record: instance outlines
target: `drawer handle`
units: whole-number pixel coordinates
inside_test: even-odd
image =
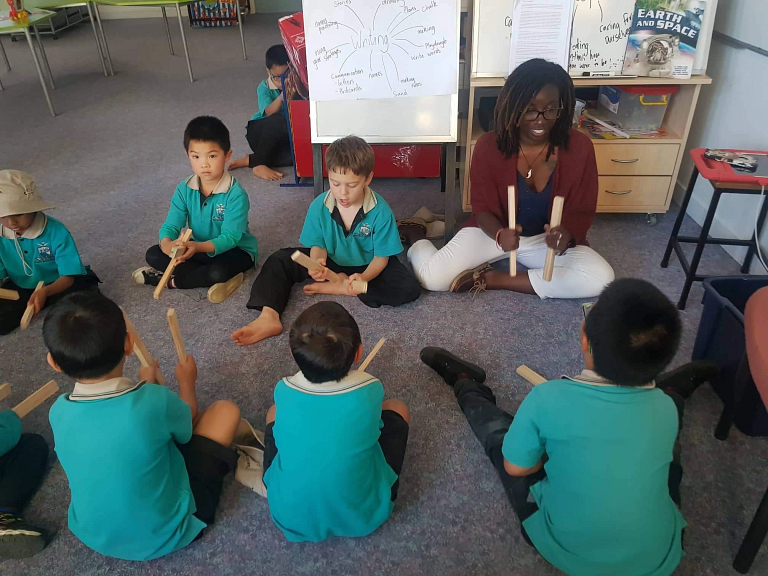
[[[631,193],[632,189],[621,191],[617,191],[607,190],[606,188],[605,192],[609,194],[616,195],[626,195]]]
[[[614,159],[612,157],[611,161],[617,163],[624,164],[628,164],[635,163],[639,161],[639,158],[630,159],[626,160]]]

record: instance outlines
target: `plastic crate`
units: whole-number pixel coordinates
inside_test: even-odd
[[[719,364],[722,368],[721,376],[712,385],[714,390],[723,401],[731,398],[736,373],[745,352],[744,318],[743,314],[748,299],[758,290],[768,285],[768,276],[736,276],[708,278],[704,282],[703,310],[692,355],[693,360],[708,360]],[[742,402],[734,421],[735,425],[745,434],[752,436],[768,436],[768,413],[754,384],[745,390]]]
[[[652,132],[659,130],[662,124],[670,99],[678,90],[678,86],[602,86],[600,90],[599,105],[602,117],[614,122],[622,128],[633,131]]]

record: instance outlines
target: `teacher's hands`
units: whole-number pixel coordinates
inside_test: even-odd
[[[562,225],[550,228],[551,227],[546,223],[545,228],[546,234],[545,238],[547,247],[555,250],[558,254],[562,254],[570,245],[573,239],[572,234],[565,228]]]
[[[517,225],[515,229],[507,228],[502,228],[498,235],[498,244],[504,252],[510,252],[518,249],[519,245],[520,234],[522,231],[522,226]]]

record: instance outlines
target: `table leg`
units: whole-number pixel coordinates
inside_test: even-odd
[[[243,59],[247,61],[247,56],[245,43],[244,39],[243,22],[240,7],[239,0],[238,0],[236,4],[237,17],[238,21],[238,26],[240,34],[243,53]]]
[[[50,98],[46,84],[37,54],[33,44],[32,38],[28,28],[26,26],[23,30],[33,57],[34,64],[37,70],[40,81],[51,115],[55,117],[56,115],[52,102]]]
[[[105,61],[105,58],[96,26],[95,19],[91,5],[90,1],[86,3],[86,7],[89,15],[89,19],[91,24],[94,35],[101,64],[103,69],[104,75],[108,77],[109,75]]]
[[[93,6],[98,28],[100,33],[101,38],[103,45],[104,52],[106,56],[107,64],[110,74],[110,75],[114,76],[114,71],[108,46],[101,19],[98,5],[94,2]]]
[[[324,178],[323,177],[322,144],[312,144],[313,160],[314,196],[317,197],[323,193]]]
[[[166,8],[163,6],[161,6],[162,13],[165,27],[168,41],[169,45],[170,54],[174,56],[174,51],[170,29],[169,24],[167,18]]]
[[[50,83],[52,89],[56,89],[54,81],[47,57],[45,53],[44,48],[42,44],[37,26],[33,26],[33,28],[42,59],[43,63],[49,79]]]
[[[698,169],[694,166],[680,209],[675,222],[661,263],[661,268],[666,268],[668,265],[674,243],[677,237],[683,221],[685,217],[688,205],[692,195],[699,173]]]
[[[181,14],[180,5],[176,3],[176,7],[182,40],[184,50],[189,74],[190,82],[193,83],[194,79],[191,66],[186,39],[182,18]]]
[[[0,53],[2,53],[3,58],[7,71],[11,71],[11,67],[6,53],[1,40],[0,43]]]
[[[689,269],[679,301],[677,306],[679,310],[684,310],[691,286],[695,280],[697,270],[714,217],[721,195],[720,189],[714,188],[710,206],[706,215],[698,241],[690,265]]]
[[[762,203],[757,221],[757,234],[753,233],[753,239],[752,237],[753,244],[750,245],[742,267],[741,272],[745,274],[749,272],[750,265],[756,250],[757,243],[759,243],[768,210],[768,198],[763,199],[763,195],[761,195]]]
[[[459,199],[457,195],[456,178],[456,142],[450,142],[445,145],[446,150],[445,175],[445,234],[444,238],[446,243],[452,238],[455,232],[456,220],[456,209]]]

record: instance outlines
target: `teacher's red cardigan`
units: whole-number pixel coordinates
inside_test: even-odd
[[[598,179],[594,148],[590,138],[576,130],[571,130],[568,148],[559,148],[549,208],[551,216],[552,198],[556,195],[565,197],[562,224],[572,235],[577,245],[588,245],[586,237],[595,215],[598,195]],[[516,185],[518,156],[513,154],[508,160],[497,149],[495,132],[489,132],[480,137],[475,146],[471,162],[471,200],[473,216],[466,222],[465,227],[477,227],[474,216],[480,213],[492,213],[503,225],[508,226],[508,186]]]

